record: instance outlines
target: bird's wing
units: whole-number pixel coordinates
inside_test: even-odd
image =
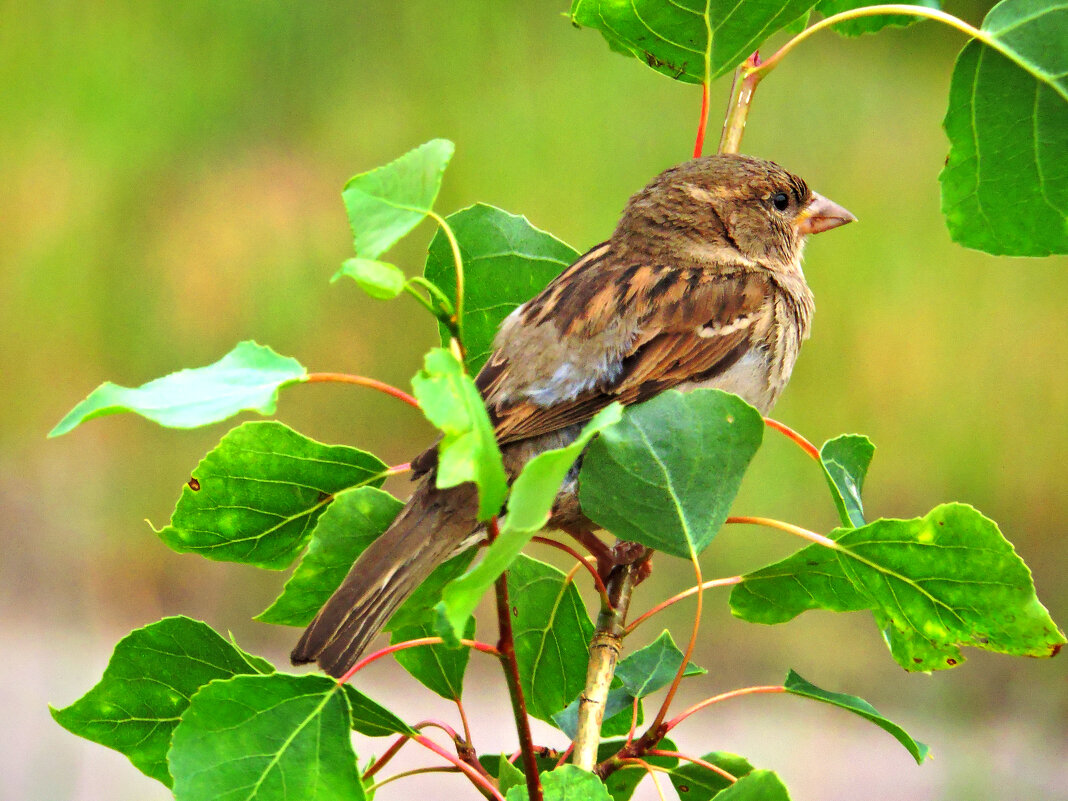
[[[564,273],[571,280],[555,282],[526,308],[504,344],[493,355],[477,378],[501,444],[537,436],[586,420],[613,401],[629,404],[640,402],[670,388],[694,381],[708,380],[728,369],[747,351],[770,314],[774,291],[766,274],[739,266],[717,271],[696,267],[655,270],[644,267],[611,268]],[[510,378],[517,360],[536,360],[539,354],[525,352],[524,341],[538,339],[534,327],[554,326],[563,353],[581,351],[584,363],[594,371],[579,391],[561,391],[556,399],[544,388],[536,392],[516,391]],[[633,320],[622,347],[618,347],[620,320]],[[550,363],[539,370],[544,375],[555,374]],[[606,340],[599,351],[599,339]]]

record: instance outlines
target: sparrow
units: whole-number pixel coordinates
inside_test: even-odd
[[[815,304],[800,264],[806,237],[856,220],[845,208],[810,190],[804,181],[773,162],[735,154],[719,154],[691,160],[665,171],[629,199],[612,237],[589,250],[529,301],[515,309],[500,325],[492,354],[476,378],[511,478],[537,453],[570,444],[593,414],[616,400],[627,406],[650,399],[664,390],[712,387],[735,393],[766,415],[788,382],[803,341],[808,338]],[[324,671],[338,678],[350,668],[389,617],[437,565],[484,536],[476,517],[478,495],[472,483],[441,490],[435,486],[436,450],[435,445],[411,462],[417,488],[392,525],[360,555],[344,580],[305,631],[291,655],[294,664],[316,661]],[[579,535],[597,529],[582,513],[578,498],[578,464],[559,491],[547,526]]]

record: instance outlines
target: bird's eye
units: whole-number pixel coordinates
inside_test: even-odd
[[[775,208],[780,211],[785,211],[789,204],[789,199],[786,193],[780,192],[772,196],[771,200]]]

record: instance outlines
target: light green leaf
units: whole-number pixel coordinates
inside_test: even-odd
[[[508,512],[502,523],[499,536],[486,550],[481,561],[465,574],[445,587],[439,612],[439,630],[442,625],[457,637],[464,622],[473,612],[483,594],[509,566],[534,535],[548,520],[554,500],[568,472],[593,437],[621,419],[623,407],[613,403],[595,415],[572,444],[563,448],[545,451],[529,461],[513,484],[508,504]]]
[[[465,286],[462,327],[466,352],[465,363],[470,374],[476,374],[492,352],[493,341],[500,324],[511,311],[534,296],[578,257],[578,252],[550,234],[535,227],[525,218],[485,204],[477,204],[446,217],[459,245],[464,266]],[[430,244],[424,274],[455,304],[456,286],[455,265],[452,251],[444,233],[439,230]],[[442,344],[447,345],[451,334],[441,325]]]
[[[239,674],[270,673],[275,669],[263,659],[247,655],[203,623],[186,617],[170,617],[131,632],[118,643],[99,683],[81,698],[64,709],[49,708],[55,721],[74,734],[122,752],[142,772],[170,787],[172,779],[167,767],[167,754],[174,729],[197,689],[216,679],[226,679]]]
[[[883,14],[875,16],[867,16],[838,23],[832,26],[835,31],[847,37],[853,37],[877,32],[889,26],[904,27],[920,21],[924,18],[910,15],[892,14]],[[815,9],[826,17],[842,12],[875,4],[861,0],[820,0]],[[916,0],[911,4],[936,9],[941,7],[938,0]]]
[[[754,770],[726,788],[716,796],[717,801],[790,801],[788,792],[784,784],[774,772],[766,770]]]
[[[544,801],[613,801],[604,783],[594,774],[583,770],[574,765],[566,764],[551,771],[540,774]],[[528,797],[526,783],[511,787],[506,796],[506,801],[526,801]]]
[[[875,449],[870,440],[864,435],[842,435],[824,443],[820,450],[820,461],[843,526],[854,527],[863,526],[865,522],[861,493],[864,480]]]
[[[895,660],[905,669],[924,671],[952,667],[962,662],[961,645],[1002,653],[1040,657],[1053,656],[1066,640],[1036,597],[1029,570],[993,522],[965,504],[948,504],[934,508],[926,517],[909,520],[880,519],[857,529],[837,529],[829,535],[837,548],[812,545],[777,563],[745,576],[732,592],[730,601],[733,614],[751,622],[780,623],[813,608],[841,611],[874,610]]]
[[[312,534],[308,549],[277,599],[254,619],[267,623],[296,626],[306,626],[341,583],[360,554],[389,527],[404,505],[388,493],[372,487],[361,487],[340,492],[319,519]],[[462,572],[474,555],[474,551],[466,551],[437,567],[385,624],[387,629],[424,623],[433,618],[432,608],[440,596],[442,586]]]
[[[669,631],[665,630],[656,640],[620,661],[616,669],[616,676],[631,695],[640,698],[655,692],[673,681],[683,660],[684,655],[674,642]],[[690,662],[683,676],[701,675],[708,671]]]
[[[521,684],[527,703],[528,713],[549,723],[553,715],[566,707],[578,694],[584,685],[589,654],[589,644],[594,628],[574,583],[564,581],[565,575],[555,568],[520,554],[507,574],[509,595],[513,610],[513,631]]]
[[[972,41],[959,54],[951,82],[948,108],[943,124],[950,141],[950,151],[941,177],[942,207],[952,239],[963,245],[997,255],[1040,256],[1068,252],[1068,44],[1068,6],[1043,0],[1003,0],[989,12],[982,25],[989,44]]]
[[[411,675],[429,689],[447,700],[459,700],[462,696],[464,675],[470,655],[470,649],[466,647],[450,648],[444,645],[427,645],[394,652],[395,660]],[[391,638],[391,644],[427,637],[436,636],[431,624],[424,624],[395,629]],[[463,639],[474,639],[476,621],[471,616],[461,633]]]
[[[176,801],[202,801],[209,798],[224,801],[292,801],[295,797],[324,801],[361,801],[365,798],[350,738],[350,714],[347,697],[334,680],[319,676],[275,674],[267,676],[240,676],[224,681],[214,681],[196,693],[175,730],[169,757]]]
[[[672,389],[642,404],[628,407],[622,420],[593,442],[584,458],[580,478],[580,500],[585,514],[621,539],[634,541],[685,558],[703,551],[725,520],[745,470],[762,441],[764,422],[759,412],[736,396],[718,390],[700,389],[684,394]]]
[[[356,689],[350,684],[344,684],[344,690],[350,707],[351,725],[353,729],[367,736],[374,737],[390,736],[394,734],[413,734],[414,730],[392,712]]]
[[[788,0],[779,3],[718,0],[573,0],[569,16],[574,24],[598,29],[614,51],[637,58],[658,72],[684,82],[701,83],[704,79],[707,56],[710,77],[714,79],[733,70],[775,32],[796,22],[801,15],[815,5],[816,0]]]
[[[479,520],[485,520],[499,512],[507,492],[506,477],[500,452],[482,399],[473,381],[450,350],[433,349],[426,354],[424,368],[412,380],[414,393],[428,420],[443,431],[443,437],[438,447],[437,487],[446,488],[470,481],[477,484],[479,491]]]
[[[607,696],[602,720],[601,737],[609,737],[627,734],[634,720],[634,696],[624,687],[618,677],[614,677]],[[580,698],[575,698],[565,709],[553,715],[553,724],[573,740],[576,736],[578,727],[578,714]],[[636,725],[641,725],[644,719],[644,711],[641,703],[639,703]]]
[[[376,260],[356,257],[346,260],[331,280],[333,282],[344,276],[352,278],[370,297],[380,299],[393,299],[403,291],[406,280],[404,273],[394,265]]]
[[[132,412],[167,427],[191,428],[218,422],[245,410],[257,411],[262,414],[273,414],[276,408],[278,390],[285,385],[306,380],[307,372],[295,359],[280,356],[269,348],[250,341],[243,341],[217,363],[201,368],[185,369],[151,381],[137,388],[129,388],[105,382],[67,414],[47,436],[54,437],[68,432],[87,420],[116,413]]]
[[[864,700],[855,696],[823,690],[810,683],[791,670],[784,683],[787,692],[796,695],[817,700],[837,706],[852,712],[868,720],[889,733],[908,750],[918,764],[922,764],[930,752],[926,745],[915,740],[899,726],[879,714],[877,710]]]
[[[169,525],[157,533],[168,546],[179,552],[194,552],[213,560],[234,561],[271,569],[282,569],[289,565],[304,546],[321,513],[339,491],[350,487],[382,484],[387,466],[369,453],[345,446],[328,446],[305,437],[276,421],[248,422],[231,430],[199,464],[182,492]]]
[[[672,783],[681,801],[707,801],[731,786],[732,782],[720,774],[699,765],[689,762],[685,762],[672,769],[669,775]],[[745,758],[729,752],[716,751],[703,755],[701,759],[724,770],[739,780],[753,771],[753,767]]]
[[[443,173],[454,152],[453,142],[437,138],[412,150],[389,164],[350,178],[342,193],[353,234],[356,254],[365,259],[376,259],[423,220],[432,208],[440,188]]]

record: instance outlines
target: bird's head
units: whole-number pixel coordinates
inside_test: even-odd
[[[652,248],[678,253],[680,246],[698,260],[755,262],[771,269],[789,269],[799,263],[805,236],[843,225],[856,219],[847,209],[810,190],[806,182],[770,161],[734,154],[719,154],[691,160],[665,171],[629,200],[614,237],[632,239],[632,234],[640,232]]]

